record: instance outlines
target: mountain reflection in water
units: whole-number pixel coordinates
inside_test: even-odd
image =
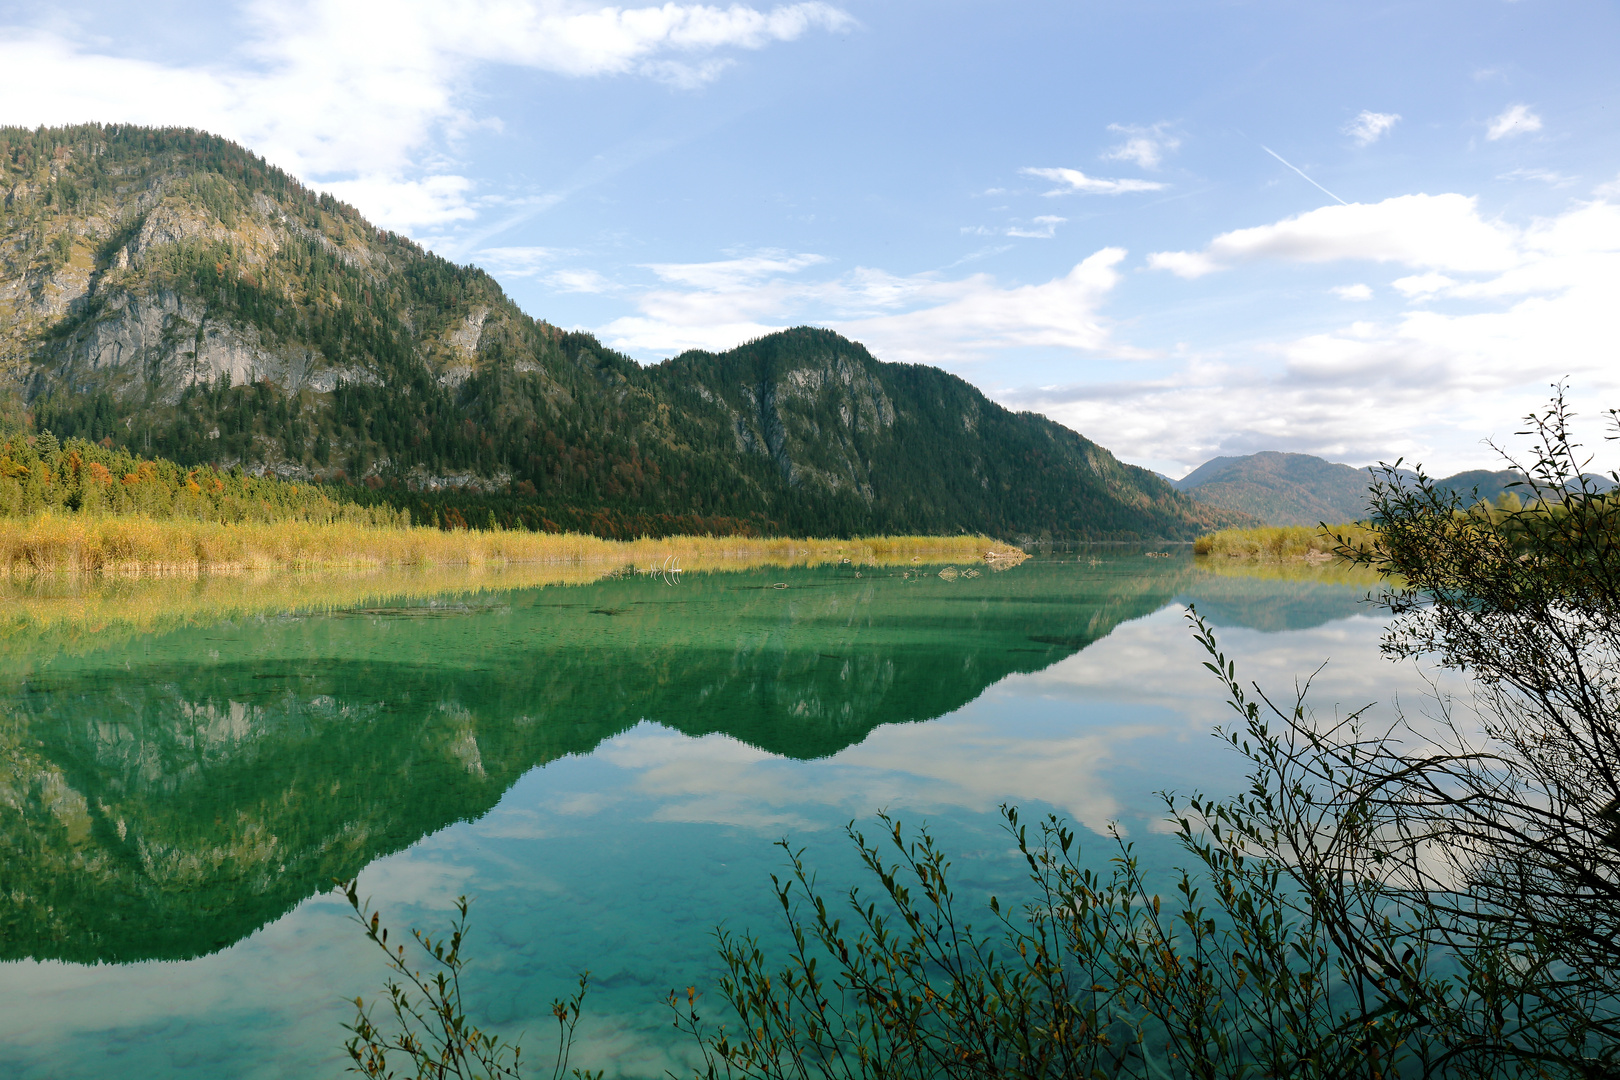
[[[1078,574],[1073,562],[1034,560],[1004,573],[940,577],[937,566],[904,573],[827,567],[688,575],[677,587],[642,577],[393,606],[381,601],[340,612],[257,617],[57,651],[36,640],[0,665],[0,832],[9,854],[0,870],[0,957],[102,962],[192,958],[226,948],[318,892],[451,823],[483,816],[526,771],[568,755],[582,755],[647,720],[690,736],[721,732],[772,754],[821,759],[862,741],[878,725],[930,720],[960,708],[1009,674],[1040,671],[1175,599],[1194,599],[1218,624],[1292,630],[1355,613],[1355,596],[1342,586],[1212,575],[1186,561],[1115,557]]]

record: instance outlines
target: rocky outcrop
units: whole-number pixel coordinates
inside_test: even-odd
[[[448,356],[439,373],[438,380],[442,385],[459,386],[474,373],[484,326],[490,314],[488,307],[479,306],[468,312],[465,318],[444,335],[443,346]]]
[[[743,408],[728,410],[738,452],[770,456],[788,486],[816,485],[832,493],[852,490],[868,503],[872,502],[871,461],[860,443],[879,437],[896,423],[896,409],[878,377],[851,355],[829,353],[808,357],[783,370],[767,372],[756,383],[739,385],[734,391]],[[717,402],[728,395],[723,387],[719,396],[703,390],[701,395]]]
[[[119,398],[138,397],[173,405],[188,386],[228,380],[235,386],[265,380],[292,392],[305,387],[329,392],[340,378],[361,382],[369,373],[326,365],[308,348],[267,346],[256,327],[212,319],[200,301],[165,290],[145,293],[121,291],[103,297],[95,317],[77,329],[55,353],[55,362],[36,370],[33,396],[57,385],[104,390]]]

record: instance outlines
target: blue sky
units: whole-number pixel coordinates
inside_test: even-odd
[[[1052,415],[1132,461],[1178,476],[1211,456],[1280,448],[1358,464],[1405,455],[1443,472],[1491,462],[1486,436],[1511,442],[1517,419],[1566,376],[1595,447],[1601,408],[1620,405],[1620,94],[1620,8],[1597,2],[1237,3],[908,0],[615,8],[552,0],[470,0],[466,3],[340,2],[0,5],[0,121],[30,124],[95,120],[194,125],[226,134],[451,258],[487,266],[527,311],[651,361],[801,323],[829,325],[866,343],[879,358],[940,364],[1006,404]]]

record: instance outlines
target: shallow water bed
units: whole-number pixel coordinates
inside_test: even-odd
[[[883,810],[931,826],[953,853],[959,881],[969,894],[1016,895],[1019,873],[996,809],[1006,800],[1080,820],[1098,861],[1112,853],[1101,832],[1117,820],[1152,864],[1172,860],[1156,789],[1231,790],[1242,764],[1208,735],[1228,711],[1186,631],[1183,604],[1198,602],[1249,676],[1283,687],[1331,657],[1315,698],[1321,707],[1417,695],[1417,680],[1377,658],[1380,622],[1356,602],[1366,585],[1211,575],[1186,560],[1120,555],[1030,561],[1005,573],[839,567],[768,569],[433,597],[374,598],[337,610],[242,616],[228,621],[32,640],[0,659],[0,823],[10,855],[0,873],[0,1068],[19,1077],[340,1075],[347,998],[376,992],[384,973],[328,885],[355,874],[394,926],[442,926],[457,894],[473,897],[473,1012],[541,1048],[550,1031],[549,1004],[585,968],[593,977],[575,1063],[625,1076],[659,1076],[691,1050],[672,1035],[661,1001],[668,990],[713,982],[712,928],[721,922],[778,940],[769,875],[783,864],[778,837],[808,848],[830,891],[854,879],[844,825]]]

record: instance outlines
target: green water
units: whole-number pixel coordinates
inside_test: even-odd
[[[1018,875],[995,809],[1004,800],[1061,811],[1096,832],[1118,820],[1153,859],[1168,860],[1154,790],[1234,787],[1241,769],[1207,734],[1226,709],[1194,652],[1180,612],[1195,600],[1253,676],[1283,684],[1332,656],[1319,701],[1389,700],[1403,676],[1377,658],[1378,621],[1357,601],[1364,588],[1207,575],[1185,560],[1123,555],[1043,560],[973,577],[838,567],[686,576],[677,584],[641,577],[313,615],[290,613],[59,648],[34,640],[0,658],[0,1075],[22,1077],[339,1076],[345,998],[375,991],[382,974],[328,886],[354,874],[396,924],[439,925],[458,893],[474,897],[475,1012],[508,1030],[544,1032],[549,1002],[583,969],[593,972],[578,1062],[616,1075],[655,1076],[685,1060],[659,1004],[666,990],[710,981],[715,924],[773,932],[769,873],[780,868],[779,836],[809,846],[829,885],[849,880],[842,826],[883,808],[929,825],[956,850],[963,887],[1010,894]]]

